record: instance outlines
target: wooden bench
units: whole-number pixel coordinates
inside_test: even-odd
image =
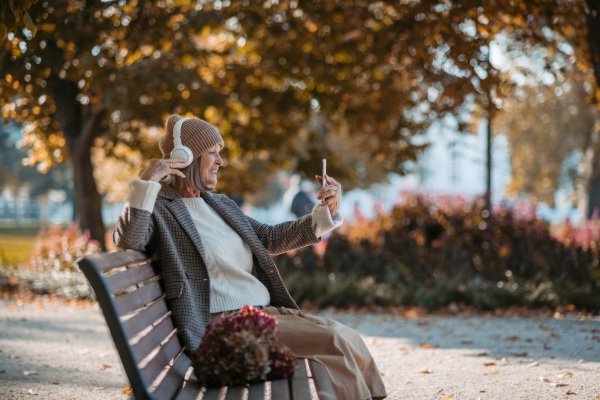
[[[184,352],[177,335],[160,283],[160,276],[156,274],[146,254],[138,251],[127,250],[111,253],[103,253],[81,258],[77,264],[91,284],[106,320],[132,389],[132,393],[136,400],[192,399],[196,400],[223,399],[269,399],[278,400],[311,399],[310,380],[314,385],[313,393],[321,400],[336,398],[331,384],[321,363],[299,359],[294,376],[290,378],[258,383],[247,386],[203,388],[193,377],[190,358]]]

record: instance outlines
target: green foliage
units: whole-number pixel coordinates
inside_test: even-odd
[[[552,306],[572,304],[579,308],[596,309],[600,307],[600,281],[597,277],[599,256],[596,246],[584,246],[583,243],[562,241],[550,235],[548,224],[537,218],[525,208],[509,209],[501,206],[488,218],[484,218],[483,201],[468,202],[460,197],[445,197],[429,198],[419,195],[404,194],[404,200],[389,212],[380,211],[376,217],[370,220],[359,218],[342,233],[335,233],[329,238],[325,252],[317,256],[310,248],[293,255],[282,256],[277,260],[292,294],[300,301],[308,301],[318,306],[417,305],[435,309],[454,303],[462,303],[484,310],[513,305]]]

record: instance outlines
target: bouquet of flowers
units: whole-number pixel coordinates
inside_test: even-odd
[[[201,343],[191,356],[195,374],[201,384],[210,386],[233,385],[242,385],[260,381],[277,379],[292,376],[295,368],[296,358],[288,347],[278,341],[277,319],[252,306],[245,306],[237,315],[214,321],[208,324]]]

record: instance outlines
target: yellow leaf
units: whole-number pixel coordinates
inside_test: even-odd
[[[421,373],[428,374],[433,372],[433,371],[427,368],[426,368],[421,371],[419,372]]]
[[[564,372],[563,372],[557,375],[558,378],[562,378],[571,377],[573,376],[573,374],[567,371],[566,371]]]
[[[37,31],[37,27],[36,25],[27,11],[28,10],[23,10],[23,15],[26,28],[31,32],[34,37]]]
[[[436,346],[434,346],[427,343],[426,343],[421,346],[421,347],[425,349],[433,349],[438,347]]]
[[[482,363],[483,366],[494,366],[497,364],[494,362],[490,362],[486,363]]]
[[[499,375],[499,372],[497,371],[492,371],[484,373],[484,375]]]
[[[563,387],[568,386],[568,384],[562,383],[552,383],[550,384],[554,387]]]
[[[128,385],[127,387],[122,390],[123,395],[124,394],[129,395],[131,394],[131,385]]]

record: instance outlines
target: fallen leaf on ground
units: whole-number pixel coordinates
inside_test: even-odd
[[[131,385],[128,385],[127,387],[122,390],[122,392],[123,394],[130,395],[131,391]]]
[[[445,398],[444,396],[444,400],[453,400],[453,398],[451,397],[446,396]]]
[[[516,357],[525,357],[529,354],[526,352],[516,352],[518,353],[514,353],[512,354]]]
[[[110,365],[104,364],[99,364],[97,368],[101,370],[103,370],[109,367],[110,367]]]
[[[466,345],[468,345],[473,344],[473,340],[463,340],[462,339],[461,344]]]
[[[551,333],[550,336],[554,338],[561,338],[561,335],[555,333]]]
[[[499,375],[499,371],[491,371],[489,372],[485,372],[484,375]]]
[[[537,380],[540,382],[550,382],[550,380],[548,378],[544,377],[539,377]]]
[[[127,388],[123,389],[122,393],[126,394],[130,394],[129,393],[131,390],[130,386],[129,388]],[[104,390],[106,388],[102,387],[94,387],[93,390],[100,391],[100,390]],[[129,392],[126,393],[125,390],[125,389],[129,389]]]
[[[571,377],[574,375],[570,372],[567,371],[563,372],[557,375],[558,378],[562,378]]]
[[[483,352],[478,354],[475,356],[482,357],[487,356],[488,354],[487,352]]]
[[[408,351],[408,349],[404,347],[403,347],[398,350],[402,351]]]
[[[493,366],[498,365],[494,362],[490,362],[486,363],[482,363],[483,366]]]
[[[38,393],[32,389],[29,389],[27,393],[29,395],[37,395]]]
[[[24,371],[23,373],[25,376],[36,375],[39,373],[36,371]]]
[[[556,387],[563,387],[568,386],[568,384],[562,383],[551,383],[551,386]]]
[[[540,323],[539,328],[543,330],[550,331],[554,330],[553,328],[546,326],[542,324],[541,325]]]
[[[58,385],[59,383],[60,382],[53,381],[49,382],[53,385]]]
[[[571,390],[573,389],[570,389],[566,391],[565,394],[566,395],[570,395],[577,394]]]
[[[433,372],[430,369],[426,368],[421,371],[419,372],[421,373],[428,374]]]
[[[379,371],[380,376],[383,376],[381,377],[385,376],[383,372]]]
[[[534,367],[539,366],[539,362],[537,361],[535,362],[534,362],[528,365],[528,367]]]
[[[421,346],[421,347],[425,349],[433,349],[438,347],[433,345],[426,343]]]
[[[510,335],[505,338],[505,340],[510,341],[517,341],[521,339],[518,336],[514,335]]]
[[[584,362],[584,361],[585,360],[581,359],[576,363],[580,364]]]

